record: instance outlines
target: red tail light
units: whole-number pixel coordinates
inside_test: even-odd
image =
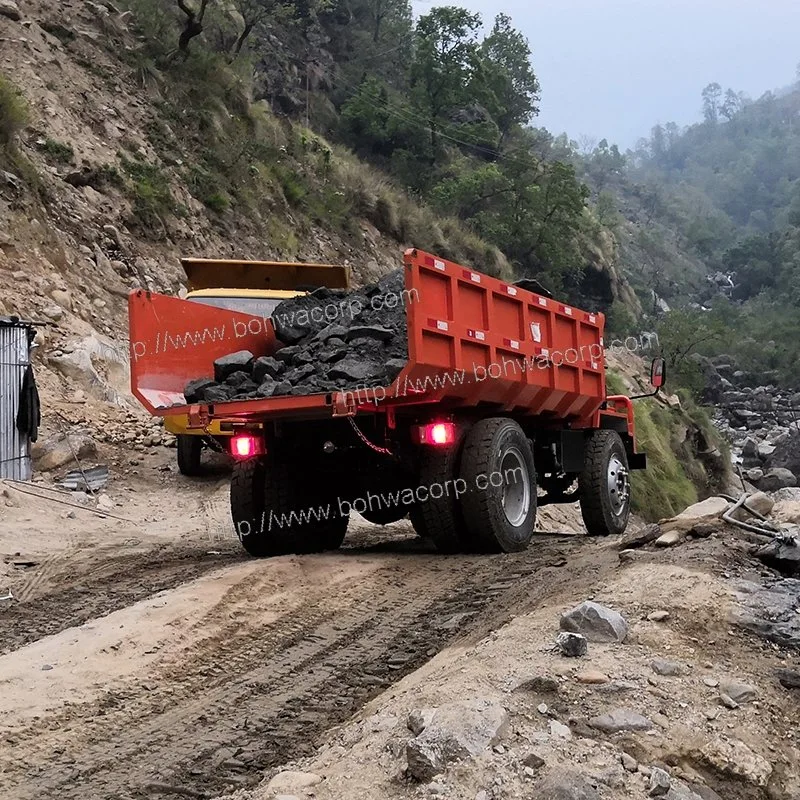
[[[263,440],[250,434],[243,434],[232,437],[231,442],[231,453],[236,460],[245,460],[264,453]]]
[[[455,440],[455,424],[452,422],[438,422],[416,427],[420,444],[442,446],[452,444]]]

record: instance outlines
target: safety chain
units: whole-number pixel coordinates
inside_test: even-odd
[[[352,417],[348,417],[348,420],[353,429],[361,441],[374,451],[386,455],[392,455],[392,451],[387,448],[380,447],[371,442],[359,428]]]

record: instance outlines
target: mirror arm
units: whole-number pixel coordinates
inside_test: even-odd
[[[637,395],[633,396],[630,396],[629,400],[635,400],[647,398],[651,398],[657,396],[660,392],[662,387],[656,387],[654,391],[650,393]]]

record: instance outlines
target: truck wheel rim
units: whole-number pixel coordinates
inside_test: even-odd
[[[608,493],[612,509],[615,515],[619,516],[623,514],[627,506],[630,492],[627,468],[617,456],[613,455],[609,460],[607,478]]]
[[[502,506],[505,517],[512,526],[519,527],[527,517],[530,507],[531,498],[530,481],[526,464],[521,452],[516,447],[512,447],[504,455],[501,462],[500,470],[502,477]]]

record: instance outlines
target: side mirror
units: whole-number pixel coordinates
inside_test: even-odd
[[[654,359],[651,366],[650,383],[656,390],[660,389],[666,382],[666,361],[660,357]]]

